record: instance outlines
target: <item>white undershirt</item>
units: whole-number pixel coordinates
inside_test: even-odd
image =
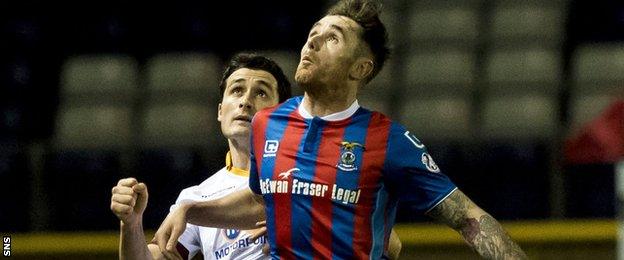
[[[350,105],[350,107],[345,110],[327,115],[320,118],[326,121],[338,121],[346,119],[352,116],[357,110],[360,107],[358,102],[357,99]],[[298,113],[305,119],[311,119],[314,117],[304,108],[303,103],[304,97],[298,107]]]

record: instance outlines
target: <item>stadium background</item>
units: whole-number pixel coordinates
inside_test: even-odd
[[[155,230],[182,188],[198,183],[222,166],[227,147],[216,122],[219,74],[225,61],[238,50],[253,50],[274,57],[292,78],[308,30],[332,1],[183,1],[158,4],[100,1],[68,4],[6,3],[0,11],[0,74],[0,190],[3,198],[0,210],[0,234],[13,236],[12,255],[18,258],[115,258],[118,222],[109,209],[110,189],[120,177],[135,176],[148,183],[151,199],[145,214],[145,228]],[[403,123],[427,144],[438,165],[476,202],[501,221],[535,259],[613,259],[616,254],[614,162],[602,160],[578,163],[565,160],[563,142],[623,95],[624,80],[624,3],[616,1],[537,1],[475,0],[423,1],[387,0],[383,17],[395,52],[380,75],[362,92],[360,103],[376,109]],[[400,208],[398,230],[404,242],[404,258],[474,258],[454,233]]]

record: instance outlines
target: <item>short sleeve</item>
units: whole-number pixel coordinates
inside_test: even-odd
[[[186,229],[178,239],[178,242],[188,250],[188,259],[192,259],[197,253],[201,252],[201,241],[199,233],[199,227],[191,224],[187,224]]]
[[[178,242],[188,250],[188,259],[193,258],[197,253],[201,252],[201,239],[198,226],[190,224],[187,224],[185,230],[182,234],[178,239]],[[170,211],[172,211],[181,203],[192,201],[198,201],[198,199],[193,197],[193,193],[191,190],[195,188],[196,186],[189,188],[185,189],[181,192],[176,200],[176,204],[175,204],[170,207]]]
[[[406,205],[413,211],[419,213],[425,213],[437,205],[456,189],[455,184],[442,172],[424,146],[421,141],[399,124],[393,123],[390,132],[388,140],[386,159],[384,166],[384,178],[391,192],[397,195],[401,204]]]

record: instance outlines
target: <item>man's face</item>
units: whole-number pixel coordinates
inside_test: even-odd
[[[227,79],[222,101],[219,105],[218,110],[218,121],[221,122],[221,130],[225,137],[229,139],[236,138],[248,138],[250,134],[251,124],[251,119],[256,112],[264,108],[278,104],[279,99],[277,88],[277,81],[273,75],[267,71],[242,68],[232,73]]]
[[[359,35],[362,29],[355,21],[344,16],[330,15],[323,18],[313,25],[307,40],[301,51],[301,58],[296,72],[295,79],[297,83],[303,86],[313,83],[329,83],[346,79],[348,75],[350,67],[355,59],[356,54],[362,40]]]

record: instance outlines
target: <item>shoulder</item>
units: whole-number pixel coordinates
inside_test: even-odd
[[[412,136],[419,143],[421,142],[409,131],[402,125],[394,121],[386,115],[378,111],[371,110],[361,107],[358,111],[353,117],[360,118],[368,118],[369,122],[369,132],[381,134],[379,133],[387,134],[389,140],[397,139],[405,141],[409,141]]]
[[[255,114],[254,118],[260,118],[258,119],[266,118],[273,114],[277,114],[278,115],[282,114],[287,115],[291,113],[292,111],[296,110],[301,102],[302,98],[301,96],[296,96],[298,97],[293,97],[287,100],[282,103],[269,107],[263,109],[259,111]]]
[[[217,183],[219,183],[222,179],[227,177],[228,173],[226,167],[224,167],[222,168],[206,179],[200,184],[197,187],[199,188]]]
[[[219,185],[224,177],[227,177],[227,171],[224,167],[205,180],[201,183],[197,185],[191,186],[186,188],[181,191],[175,203],[186,200],[201,200],[203,195],[203,191],[211,189],[213,185]]]
[[[415,133],[407,129],[403,125],[396,123],[392,123],[388,140],[388,158],[394,163],[391,165],[397,165],[401,166],[410,165],[420,168],[427,169],[428,171],[436,173],[440,171],[438,167],[435,163],[432,157],[428,152],[424,143],[419,139]]]
[[[257,130],[263,131],[268,125],[279,124],[283,124],[288,121],[292,113],[297,110],[298,107],[301,102],[302,97],[299,96],[289,99],[282,103],[275,106],[265,108],[257,112],[254,116],[252,120],[252,127]],[[254,135],[258,134],[258,131],[251,131]]]
[[[388,141],[407,141],[406,136],[411,134],[404,126],[394,121],[386,115],[380,112],[376,111],[372,111],[362,108],[358,115],[364,117],[369,118],[368,128],[368,132],[373,135],[380,137],[387,138]]]
[[[373,129],[380,130],[379,128],[386,128],[388,131],[393,122],[388,116],[378,111],[370,110],[364,107],[360,107],[352,117],[352,121],[359,122],[368,121],[368,127]]]
[[[406,127],[399,123],[391,121],[390,126],[389,132],[390,136],[390,140],[395,142],[402,143],[418,148],[420,150],[425,148],[424,144],[423,144],[419,138],[417,138],[415,133],[407,129]]]

